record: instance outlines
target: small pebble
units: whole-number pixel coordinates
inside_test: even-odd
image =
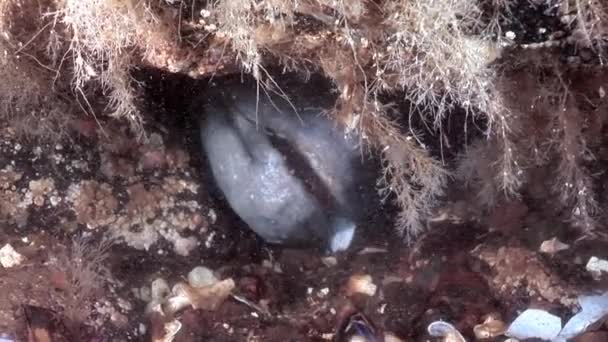
[[[198,266],[191,270],[188,275],[188,283],[193,287],[204,287],[212,285],[218,282],[219,280],[213,273],[211,270],[203,266]]]
[[[332,256],[328,257],[325,257],[321,259],[322,263],[327,267],[332,267],[337,265],[337,261],[336,257]]]
[[[152,282],[151,287],[151,296],[153,300],[160,300],[165,298],[170,292],[171,291],[167,281],[162,278],[157,278]]]
[[[15,251],[15,250],[10,244],[6,244],[5,246],[0,249],[0,264],[6,268],[10,268],[19,265],[26,260],[22,255]]]
[[[147,286],[143,286],[143,287],[136,289],[136,296],[140,299],[145,302],[149,302],[152,300],[151,289],[151,288]]]
[[[208,216],[211,224],[215,224],[217,220],[217,214],[215,210],[211,208],[208,212]]]
[[[594,256],[592,256],[589,260],[586,266],[587,271],[588,271],[595,275],[599,275],[603,273],[608,273],[608,260],[600,259]]]
[[[53,207],[57,206],[61,200],[61,198],[56,196],[51,196],[50,198],[50,202]]]

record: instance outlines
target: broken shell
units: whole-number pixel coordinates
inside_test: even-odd
[[[175,320],[174,321],[166,323],[165,326],[165,330],[166,334],[162,342],[172,342],[179,330],[181,329],[182,325],[179,321]]]
[[[347,296],[351,296],[358,293],[363,294],[369,296],[374,296],[377,290],[377,285],[373,283],[372,277],[366,274],[360,275],[354,275],[350,277],[347,284],[346,291]]]
[[[192,302],[190,297],[183,295],[180,295],[169,298],[163,303],[161,311],[171,316],[172,315],[182,310],[193,306]]]
[[[479,324],[474,327],[474,333],[477,339],[484,339],[493,338],[498,336],[503,335],[507,328],[506,324],[502,321],[496,318],[491,315],[489,315],[482,324]]]
[[[160,321],[156,321],[151,324],[157,324],[159,329],[154,334],[154,327],[153,330],[151,341],[154,342],[172,342],[177,334],[182,328],[182,324],[178,320],[174,320],[169,322],[164,322]]]
[[[162,308],[162,303],[158,300],[153,300],[147,304],[144,311],[146,316],[148,316],[154,313],[160,314],[160,316],[164,316],[164,314]]]
[[[171,315],[191,305],[194,309],[201,309],[211,311],[216,310],[226,299],[234,288],[235,284],[232,278],[228,278],[209,286],[196,288],[186,283],[178,283],[172,288],[173,297],[169,298],[165,304],[163,311],[167,314]]]

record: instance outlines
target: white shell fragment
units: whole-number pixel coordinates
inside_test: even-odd
[[[172,315],[181,310],[189,306],[195,309],[201,309],[209,311],[214,311],[228,298],[235,286],[233,278],[228,278],[211,285],[197,288],[185,283],[177,283],[172,290],[172,296],[165,303],[163,310],[166,314]]]
[[[191,299],[187,296],[183,294],[179,294],[171,297],[166,300],[163,304],[161,311],[165,314],[169,314],[171,315],[176,313],[182,310],[192,306]]]
[[[603,273],[608,273],[608,260],[600,259],[594,256],[592,256],[589,260],[586,266],[586,270],[594,274],[595,275],[600,275]]]
[[[509,327],[505,335],[521,340],[532,338],[535,338],[550,341],[555,339],[561,331],[562,324],[560,318],[543,310],[535,309],[527,309],[514,320]]]
[[[325,257],[321,259],[322,263],[327,267],[333,267],[337,265],[337,258],[334,256],[328,256],[330,257]]]
[[[25,261],[25,257],[18,253],[10,244],[6,244],[5,246],[0,249],[0,264],[5,268],[9,268],[14,267],[19,265]]]
[[[483,323],[475,326],[473,330],[474,334],[477,339],[487,339],[496,337],[504,334],[506,330],[506,324],[501,320],[494,317],[490,315],[485,319]]]
[[[165,323],[164,328],[165,335],[160,339],[156,341],[160,342],[172,342],[175,338],[175,337],[182,327],[182,323],[177,320],[173,320],[173,321]]]
[[[588,327],[604,317],[604,316],[608,315],[608,291],[602,295],[584,296],[580,296],[578,299],[581,311],[575,315],[566,323],[559,336],[563,340],[567,340],[575,337],[585,332]]]
[[[569,245],[562,242],[555,237],[551,239],[544,241],[540,246],[540,252],[548,254],[554,254],[561,251],[569,249]]]

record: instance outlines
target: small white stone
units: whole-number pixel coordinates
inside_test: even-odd
[[[332,267],[337,265],[337,258],[333,256],[329,256],[331,257],[325,257],[321,259],[322,263],[327,267]]]
[[[216,234],[215,231],[212,231],[208,236],[205,241],[205,243],[204,243],[206,248],[211,248],[213,243],[214,238]]]
[[[33,151],[34,154],[38,157],[40,157],[42,153],[42,150],[40,146],[36,146]]]
[[[198,266],[191,270],[188,274],[187,279],[188,277],[188,282],[191,286],[196,287],[204,287],[212,285],[218,282],[219,280],[213,273],[213,271],[206,267],[202,266]]]
[[[184,238],[180,237],[174,241],[174,251],[179,255],[184,256],[188,256],[193,249],[197,247],[198,243],[198,240],[194,237],[190,237]]]
[[[57,206],[61,201],[61,198],[57,196],[51,196],[50,198],[50,202],[53,207]]]
[[[208,210],[208,215],[211,224],[215,224],[217,220],[217,215],[216,211],[212,208]]]
[[[600,259],[594,256],[592,256],[589,260],[586,266],[586,270],[594,274],[595,275],[599,275],[602,273],[608,273],[608,261],[603,259]]]
[[[22,255],[15,251],[15,250],[10,244],[6,244],[5,246],[0,249],[0,263],[3,267],[8,268],[20,265],[26,259]]]
[[[329,341],[333,341],[334,339],[334,334],[332,333],[323,333],[321,338],[324,340]]]
[[[512,31],[507,31],[505,34],[506,38],[511,39],[509,40],[514,40],[516,38],[516,34]]]
[[[143,287],[136,289],[136,296],[140,299],[145,302],[150,302],[152,299],[151,292],[151,288],[147,286],[143,286]]]
[[[569,245],[565,244],[557,239],[555,236],[554,238],[553,238],[549,240],[543,241],[540,247],[540,252],[550,254],[554,254],[561,251],[569,249]]]
[[[151,287],[151,296],[153,300],[161,300],[165,298],[170,292],[171,291],[167,281],[162,278],[157,278],[152,282]]]

